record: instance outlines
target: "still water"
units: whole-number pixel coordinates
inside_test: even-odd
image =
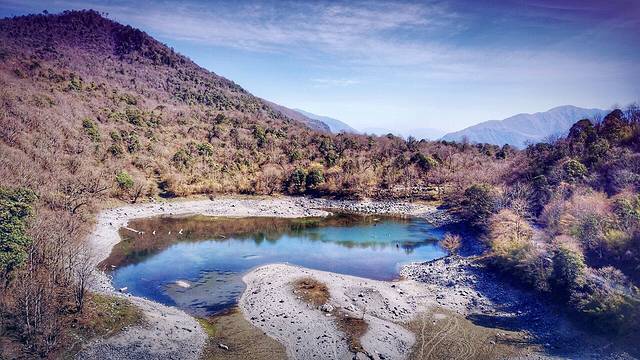
[[[396,279],[401,265],[408,262],[429,260],[445,256],[445,251],[436,243],[445,234],[421,219],[363,216],[341,214],[325,218],[297,219],[267,218],[216,218],[200,216],[186,217],[160,217],[130,221],[129,227],[145,233],[138,234],[126,229],[119,230],[123,241],[117,245],[102,266],[112,274],[115,288],[127,287],[127,292],[169,305],[177,306],[195,315],[208,315],[217,313],[235,305],[245,287],[241,279],[244,273],[257,266],[270,263],[285,262],[311,268],[381,280]]]

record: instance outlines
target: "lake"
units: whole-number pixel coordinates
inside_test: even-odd
[[[338,214],[324,218],[285,219],[281,218],[225,218],[199,216],[183,217],[157,217],[130,221],[128,228],[120,230],[122,241],[115,246],[110,256],[100,265],[112,275],[115,288],[125,288],[132,294],[177,307],[198,316],[215,314],[234,306],[244,290],[242,276],[254,267],[271,263],[286,262],[310,268],[381,280],[397,279],[401,265],[409,262],[430,260],[445,256],[445,251],[437,244],[444,234],[444,230],[435,228],[422,219]],[[134,229],[145,233],[137,233],[128,229]]]

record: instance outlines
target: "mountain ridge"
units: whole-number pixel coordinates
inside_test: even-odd
[[[498,145],[510,144],[519,148],[523,148],[528,144],[542,141],[551,136],[564,135],[576,121],[586,118],[591,119],[598,118],[606,114],[607,110],[582,108],[571,105],[564,105],[555,107],[544,112],[528,113],[520,113],[501,120],[490,120],[479,123],[458,131],[446,134],[440,139],[448,141],[460,141],[464,139],[476,143],[488,143]]]
[[[305,117],[317,120],[327,125],[332,133],[338,133],[343,132],[355,134],[359,134],[360,132],[348,124],[340,120],[326,116],[319,115],[299,109],[295,108],[293,110],[305,116]]]

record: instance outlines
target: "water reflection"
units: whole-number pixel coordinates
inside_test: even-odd
[[[290,219],[274,218],[214,218],[201,216],[181,217],[161,217],[131,221],[128,229],[121,229],[122,242],[117,245],[110,256],[102,265],[106,270],[112,270],[115,287],[126,287],[134,294],[179,307],[199,315],[215,313],[234,304],[244,288],[241,278],[244,273],[255,266],[277,262],[287,262],[312,268],[377,279],[391,279],[396,277],[401,264],[412,261],[423,261],[443,256],[444,252],[436,243],[444,234],[419,219],[379,217],[342,214],[325,218]]]

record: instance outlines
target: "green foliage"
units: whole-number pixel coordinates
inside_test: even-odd
[[[317,190],[318,186],[322,184],[325,181],[323,172],[321,168],[312,168],[308,173],[306,177],[306,185],[307,189],[313,190]]]
[[[626,279],[620,271],[609,266],[598,270],[588,278],[583,287],[572,293],[571,302],[576,310],[587,316],[599,329],[617,334],[624,334],[638,330],[638,322],[640,318],[640,301],[631,294],[625,294],[617,289],[620,287],[631,288],[631,292],[635,292],[637,297],[637,289],[627,283]]]
[[[267,141],[266,132],[264,128],[260,126],[256,125],[253,130],[253,134],[257,141],[258,147],[264,147]]]
[[[564,177],[568,182],[574,182],[583,179],[587,175],[588,171],[585,165],[579,161],[574,159],[570,159],[563,165]]]
[[[192,160],[192,156],[184,149],[181,148],[173,155],[172,160],[173,163],[176,168],[181,169],[188,168],[190,165]]]
[[[33,205],[36,200],[36,196],[31,190],[25,189],[13,189],[0,187],[0,273],[5,272],[9,272],[18,266],[26,259],[28,246],[33,242],[27,233],[27,223],[33,212]]]
[[[289,155],[289,160],[290,162],[294,162],[303,158],[301,153],[298,149],[294,149]]]
[[[89,118],[84,118],[82,124],[83,128],[85,132],[93,142],[99,142],[101,138],[97,123],[95,122]]]
[[[141,145],[140,140],[138,136],[134,131],[128,133],[123,133],[125,141],[126,141],[127,149],[129,153],[134,153],[140,150],[141,149]]]
[[[427,171],[428,171],[434,168],[438,165],[438,163],[433,157],[425,155],[421,153],[417,153],[412,156],[411,161],[413,163],[417,164],[422,170]]]
[[[291,174],[288,181],[289,193],[303,193],[305,190],[306,180],[307,174],[305,170],[300,168],[296,168]]]
[[[134,187],[134,181],[130,174],[123,170],[116,174],[116,178],[115,179],[119,189],[124,190],[128,190]]]
[[[73,75],[68,84],[67,89],[71,91],[81,91],[83,88],[83,82],[81,78],[77,76]]]
[[[108,152],[113,156],[117,158],[121,157],[124,153],[124,151],[121,145],[117,143],[113,143],[108,149]]]
[[[196,145],[196,149],[198,153],[199,156],[208,157],[209,157],[213,156],[214,152],[214,148],[213,147],[210,143],[204,142],[203,143],[199,143]]]
[[[486,228],[488,224],[490,217],[495,213],[498,208],[498,198],[495,189],[487,184],[474,184],[465,190],[462,205],[462,215],[471,225],[477,228]]]
[[[584,275],[586,267],[584,255],[578,250],[565,245],[559,245],[556,250],[553,257],[553,271],[552,280],[557,290],[567,293],[573,288],[580,286],[584,283]]]

